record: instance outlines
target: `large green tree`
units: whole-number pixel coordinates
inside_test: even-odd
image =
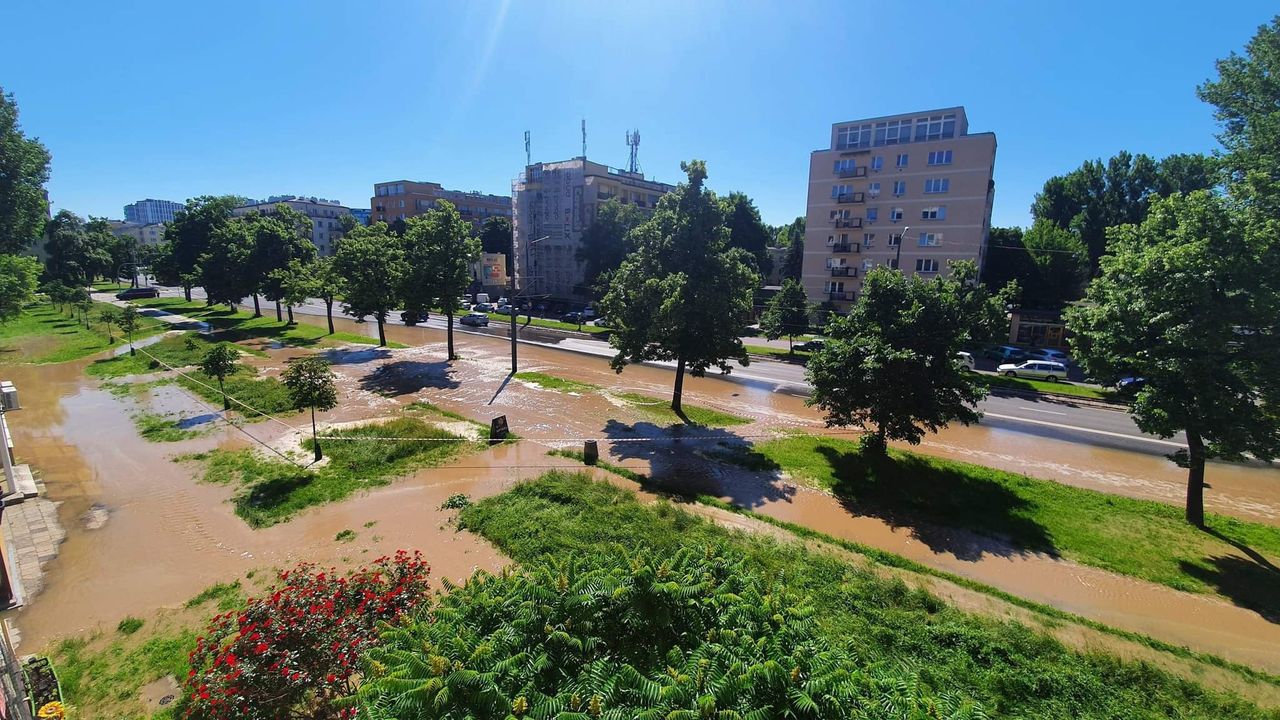
[[[41,269],[39,262],[34,257],[18,255],[0,254],[0,322],[13,319],[21,313],[23,307],[34,300]]]
[[[760,325],[768,339],[775,340],[785,335],[789,341],[789,353],[794,351],[794,336],[806,332],[813,309],[802,285],[796,280],[786,279],[781,289],[769,302],[761,319]]]
[[[335,378],[329,362],[318,356],[304,356],[290,361],[288,366],[282,374],[282,380],[287,388],[294,408],[299,410],[306,409],[310,410],[313,433],[312,441],[315,461],[323,459],[322,451],[318,438],[315,414],[317,410],[326,411],[336,407],[338,399]]]
[[[456,358],[453,333],[454,317],[459,309],[458,299],[467,289],[471,281],[470,264],[478,259],[481,251],[480,241],[472,237],[470,225],[451,203],[442,200],[437,203],[437,207],[420,216],[408,220],[404,237],[405,257],[407,268],[401,284],[405,308],[422,313],[432,307],[437,307],[446,315],[447,329],[447,354],[450,361]]]
[[[21,129],[18,121],[19,111],[12,94],[5,92],[0,86],[0,253],[23,253],[29,250],[41,235],[47,218],[48,202],[44,187],[49,178],[50,153],[36,138],[28,138]]]
[[[685,371],[699,377],[715,365],[723,373],[731,372],[730,359],[745,365],[749,362],[739,336],[751,317],[754,291],[760,282],[748,252],[728,246],[728,229],[724,227],[723,209],[713,192],[703,186],[708,173],[703,161],[693,160],[681,165],[688,179],[660,200],[652,217],[632,231],[636,248],[613,276],[602,304],[603,313],[613,324],[610,342],[617,352],[610,365],[620,373],[627,363],[655,360],[675,361],[676,373],[671,408],[680,413]]]
[[[49,221],[46,232],[45,250],[48,256],[46,264],[46,273],[49,278],[61,281],[70,286],[83,286],[89,282],[98,264],[82,218],[68,210],[61,210]]]
[[[1022,288],[1022,304],[1032,307],[1057,310],[1068,302],[1079,298],[1082,293],[1082,285],[1089,273],[1089,261],[1088,250],[1074,232],[1063,229],[1048,221],[1038,220],[1026,232],[1021,240],[1034,272],[1028,277],[1014,278]]]
[[[725,224],[729,231],[729,246],[743,249],[754,258],[756,270],[761,277],[768,276],[772,269],[772,262],[767,250],[771,237],[754,203],[745,193],[733,192],[720,199],[725,219]]]
[[[1142,376],[1147,382],[1131,402],[1131,413],[1142,431],[1166,438],[1184,432],[1187,448],[1174,458],[1189,469],[1185,513],[1188,523],[1204,525],[1203,494],[1206,459],[1213,457],[1237,458],[1246,452],[1267,460],[1280,453],[1280,277],[1280,221],[1273,219],[1254,227],[1242,221],[1219,196],[1201,190],[1188,196],[1175,195],[1155,203],[1144,223],[1113,228],[1100,276],[1089,287],[1086,304],[1068,311],[1067,324],[1077,358],[1092,376],[1110,381],[1125,375]]]
[[[1024,230],[1020,227],[991,227],[989,232],[985,260],[982,270],[982,282],[991,287],[1002,287],[1010,281],[1018,281],[1020,285],[1025,286],[1027,281],[1035,277],[1037,270],[1023,242]]]
[[[482,251],[486,253],[501,253],[505,254],[506,271],[508,276],[512,274],[514,265],[513,244],[513,227],[510,219],[504,216],[492,216],[485,219],[480,230],[480,240]]]
[[[645,214],[638,207],[620,202],[616,197],[597,206],[595,218],[582,234],[582,241],[576,252],[576,259],[583,264],[584,292],[600,294],[607,288],[608,277],[621,265],[633,248],[629,240],[629,232],[645,220]]]
[[[933,432],[956,420],[967,425],[981,418],[974,406],[985,396],[985,388],[973,374],[964,371],[956,355],[975,335],[983,334],[986,320],[1001,311],[997,299],[988,297],[981,287],[967,285],[954,277],[926,279],[882,267],[867,273],[858,300],[846,317],[835,316],[827,323],[825,346],[810,357],[805,373],[814,389],[809,403],[824,410],[827,426],[859,426],[872,432],[864,437],[864,447],[883,455],[889,439],[918,444],[926,432]]]
[[[106,218],[91,216],[85,226],[86,237],[90,253],[91,273],[115,281],[126,263],[131,262],[132,249],[124,242],[125,239],[114,234],[110,221]],[[126,238],[132,242],[135,238]]]
[[[282,321],[281,302],[287,293],[282,281],[291,262],[297,262],[305,266],[314,261],[317,255],[316,247],[311,240],[312,222],[307,216],[282,203],[276,205],[268,214],[251,213],[241,219],[250,225],[255,239],[255,247],[252,260],[252,269],[256,276],[258,288],[268,300],[274,302],[277,321]],[[289,321],[293,322],[292,303],[288,303]],[[255,293],[255,312],[259,309]]]
[[[258,276],[253,266],[256,243],[252,218],[239,218],[223,223],[216,227],[196,265],[199,272],[199,283],[205,290],[207,303],[211,305],[224,303],[233,306],[258,291]],[[257,310],[257,299],[255,294],[255,315]]]
[[[334,271],[342,280],[343,307],[347,312],[357,317],[373,316],[377,323],[380,345],[386,346],[385,323],[388,315],[398,302],[403,278],[408,269],[402,239],[390,233],[386,223],[379,222],[366,227],[358,227],[342,238],[334,258]]]
[[[232,210],[243,203],[243,197],[228,196],[201,196],[187,200],[184,208],[176,213],[174,221],[165,228],[165,240],[168,245],[165,258],[157,269],[165,272],[160,276],[163,282],[182,285],[187,302],[191,300],[191,288],[198,283],[201,276],[199,265],[200,258],[206,253],[216,231],[232,219]]]

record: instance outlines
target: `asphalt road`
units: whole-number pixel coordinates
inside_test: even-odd
[[[1182,435],[1166,440],[1141,433],[1128,414],[1122,411],[1055,399],[1049,400],[995,392],[978,406],[984,415],[982,425],[1090,446],[1103,447],[1155,455],[1167,455],[1184,446]],[[721,379],[804,397],[810,393],[810,386],[804,381],[804,368],[800,365],[771,361],[756,361],[746,367],[737,367]],[[543,330],[531,326],[519,330],[519,342],[599,357],[610,357],[614,354],[607,342]],[[495,321],[483,329],[463,326],[455,322],[455,332],[509,337],[509,325]],[[325,315],[325,307],[322,301],[314,300],[293,309],[295,313]],[[422,326],[445,329],[445,318],[433,314]],[[181,289],[158,286],[163,296],[181,296]],[[275,311],[269,303],[263,302],[263,314]],[[674,367],[674,363],[646,363],[653,366]],[[202,290],[195,288],[192,298],[203,298]],[[391,314],[389,322],[398,320],[399,312]],[[342,311],[335,302],[335,315]]]

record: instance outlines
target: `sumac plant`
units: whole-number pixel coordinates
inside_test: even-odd
[[[353,712],[334,706],[333,699],[355,692],[354,678],[360,656],[378,642],[377,625],[396,621],[420,603],[427,602],[429,567],[418,552],[400,551],[348,575],[303,564],[279,575],[279,583],[270,595],[249,600],[244,608],[215,616],[190,655],[185,718],[198,719],[236,718],[274,720],[282,718],[335,718],[352,716]]]
[[[870,663],[818,636],[812,606],[780,585],[765,584],[742,560],[718,556],[709,549],[687,548],[672,555],[609,547],[584,557],[538,565],[529,571],[477,575],[407,621],[385,628],[382,643],[371,648],[362,662],[363,683],[355,697],[339,703],[357,708],[362,719],[616,720],[765,720],[788,718],[960,719],[986,717],[978,704],[954,693],[934,691],[914,671],[894,663]]]

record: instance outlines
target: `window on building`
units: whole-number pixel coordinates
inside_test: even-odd
[[[927,194],[934,194],[947,193],[949,190],[949,178],[931,178],[924,181],[924,192]]]
[[[890,221],[899,221],[903,219],[903,209],[899,207],[895,207],[891,209],[890,216]]]
[[[832,189],[831,198],[837,198],[851,194],[852,190],[852,186],[847,184],[839,184],[837,185],[833,185]]]
[[[933,140],[954,138],[956,118],[955,112],[945,114],[916,118],[915,123],[915,142]]]
[[[899,260],[896,258],[891,258],[886,261],[886,266],[892,269],[899,269]]]
[[[939,262],[937,259],[929,258],[916,259],[916,271],[919,273],[936,273],[939,269]]]
[[[941,151],[931,151],[928,155],[928,165],[948,165],[952,164],[953,150],[943,150]]]
[[[898,180],[900,181],[894,181],[893,188],[893,195],[896,197],[900,197],[906,193],[906,181]]]
[[[842,127],[837,129],[837,141],[836,145],[837,149],[844,149],[870,146],[872,134],[872,124],[865,124],[860,126],[852,126]]]
[[[862,269],[864,272],[868,271],[874,267],[874,261],[868,259],[864,259],[861,264]]]
[[[866,210],[866,220],[869,222],[874,222],[878,220],[878,208],[873,207]]]
[[[833,235],[829,235],[827,239],[827,246],[831,246],[835,245],[835,236]]]
[[[876,156],[872,158],[871,166],[872,170],[877,171],[882,170],[883,166],[883,156]]]
[[[942,241],[942,233],[933,233],[921,232],[918,241],[918,245],[922,247],[932,247],[940,245]]]
[[[874,233],[864,233],[863,238],[862,244],[864,248],[869,248],[873,247],[874,243],[875,235]]]
[[[888,236],[888,243],[887,243],[889,247],[898,247],[901,243],[901,234],[894,233]]]
[[[881,190],[881,184],[878,182],[871,182],[868,186],[867,194],[871,197],[879,197]]]
[[[909,157],[908,153],[899,153],[896,158],[896,168],[904,168],[908,167]]]
[[[850,158],[843,158],[834,161],[834,172],[837,174],[853,172],[856,166],[854,159]]]
[[[405,206],[405,202],[403,199],[399,200],[399,208],[404,208]]]
[[[934,207],[927,207],[922,209],[921,216],[922,220],[946,220],[946,206],[936,206]]]
[[[875,123],[875,134],[874,145],[879,146],[903,144],[911,141],[912,120],[895,120]]]

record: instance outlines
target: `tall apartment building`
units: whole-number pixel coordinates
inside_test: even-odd
[[[532,164],[526,167],[524,174],[513,181],[513,248],[515,273],[522,291],[549,295],[556,300],[581,301],[590,295],[584,284],[584,271],[576,256],[584,231],[595,218],[598,206],[613,197],[650,212],[661,196],[673,190],[675,186],[647,179],[643,175],[588,161],[584,156],[564,161]]]
[[[321,257],[332,255],[336,248],[335,244],[342,236],[340,218],[345,215],[350,215],[350,209],[342,205],[339,201],[320,198],[286,195],[284,196],[272,196],[265,200],[238,207],[232,210],[233,216],[242,216],[254,211],[266,214],[271,213],[277,204],[283,204],[311,218],[312,226],[311,239]]]
[[[805,248],[802,272],[804,289],[813,302],[831,301],[838,312],[845,313],[856,299],[866,271],[878,266],[900,267],[903,272],[930,277],[947,274],[949,260],[974,260],[981,266],[984,262],[994,194],[993,172],[997,140],[993,133],[970,133],[963,106],[833,124],[829,148],[812,152],[809,176]]]
[[[146,225],[173,221],[175,213],[186,206],[182,203],[166,200],[144,199],[124,206],[125,220],[133,224]]]
[[[163,241],[166,224],[162,223],[154,223],[143,225],[130,222],[111,221],[112,233],[117,236],[126,236],[134,238],[141,244],[155,246]]]
[[[370,202],[372,222],[382,221],[389,223],[423,214],[435,207],[438,200],[446,200],[456,206],[462,216],[470,221],[478,229],[486,218],[493,216],[511,217],[512,207],[511,197],[486,194],[474,191],[461,191],[444,189],[439,183],[402,180],[375,184],[375,192]]]

